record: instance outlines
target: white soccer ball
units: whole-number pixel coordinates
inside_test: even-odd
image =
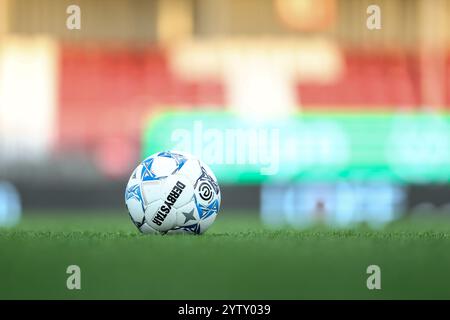
[[[209,167],[197,158],[181,152],[170,152],[166,151],[154,154],[145,159],[133,172],[126,187],[125,200],[130,216],[133,222],[142,233],[189,233],[200,234],[204,232],[212,225],[220,208],[221,196],[216,177]]]

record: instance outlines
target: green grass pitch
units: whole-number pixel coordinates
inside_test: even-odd
[[[72,213],[26,213],[23,222],[13,229],[0,229],[0,299],[202,299],[312,299],[316,298],[335,299],[386,299],[397,298],[450,299],[450,219],[406,219],[397,222],[378,232],[365,227],[349,230],[336,230],[320,227],[301,231],[290,229],[276,230],[263,228],[257,215],[223,211],[209,231],[201,236],[181,235],[161,236],[139,234],[125,212],[108,214],[96,212]],[[73,264],[81,267],[81,290],[67,290],[66,285],[66,267]],[[366,267],[373,264],[381,267],[381,290],[368,290],[366,286]]]

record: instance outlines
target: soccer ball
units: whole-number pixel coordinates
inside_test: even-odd
[[[209,167],[198,159],[185,153],[164,151],[147,157],[133,172],[125,189],[125,202],[130,216],[133,222],[142,233],[187,233],[200,234],[204,232],[212,225],[220,208],[221,196],[216,177]]]

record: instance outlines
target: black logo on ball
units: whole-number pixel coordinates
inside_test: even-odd
[[[198,187],[200,197],[205,201],[209,201],[211,200],[213,196],[213,192],[212,187],[208,182],[203,182],[199,185],[199,189]]]

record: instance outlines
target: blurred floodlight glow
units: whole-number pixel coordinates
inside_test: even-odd
[[[56,66],[57,62],[55,44],[47,38],[31,38],[9,37],[3,39],[0,53],[0,161],[13,161],[19,158],[32,160],[44,158],[50,150],[55,132],[54,122],[56,113]]]
[[[225,82],[227,83],[228,99],[230,102],[232,110],[244,117],[260,120],[276,117],[285,117],[294,112],[296,108],[296,96],[290,75],[277,66],[266,54],[259,54],[255,51],[254,54],[244,57],[239,57],[234,61],[230,62],[230,68],[225,74]]]
[[[332,83],[339,79],[345,67],[341,50],[335,42],[330,40],[311,36],[306,39],[289,37],[268,37],[253,38],[247,37],[217,38],[209,40],[182,41],[170,47],[169,55],[171,68],[174,73],[181,78],[193,81],[208,78],[222,77],[234,63],[244,64],[248,59],[256,54],[255,58],[263,54],[267,57],[267,61],[277,65],[280,70],[286,73],[290,72],[299,82]]]
[[[193,16],[189,13],[193,10],[192,7],[193,3],[189,1],[177,0],[167,0],[163,1],[157,1],[157,8],[158,12],[157,27],[158,38],[161,42],[165,42],[169,43],[190,36],[193,28]]]
[[[22,208],[21,207],[21,202],[19,194],[15,187],[11,184],[7,182],[0,181],[0,227],[11,227],[15,225],[20,222]]]
[[[336,7],[336,0],[275,0],[274,5],[279,17],[283,23],[293,29],[305,31],[310,30],[325,30],[334,24],[336,19],[337,14],[335,9]]]
[[[297,96],[295,85],[298,81],[310,81],[318,83],[328,83],[336,80],[342,74],[343,64],[341,54],[336,45],[329,41],[321,39],[311,39],[305,40],[289,38],[277,38],[263,37],[258,39],[244,38],[229,38],[206,41],[187,41],[173,47],[171,53],[171,65],[174,72],[182,78],[189,80],[194,80],[204,78],[221,78],[225,84],[227,101],[229,108],[244,117],[256,120],[272,119],[275,117],[282,118],[293,114],[298,107]]]

